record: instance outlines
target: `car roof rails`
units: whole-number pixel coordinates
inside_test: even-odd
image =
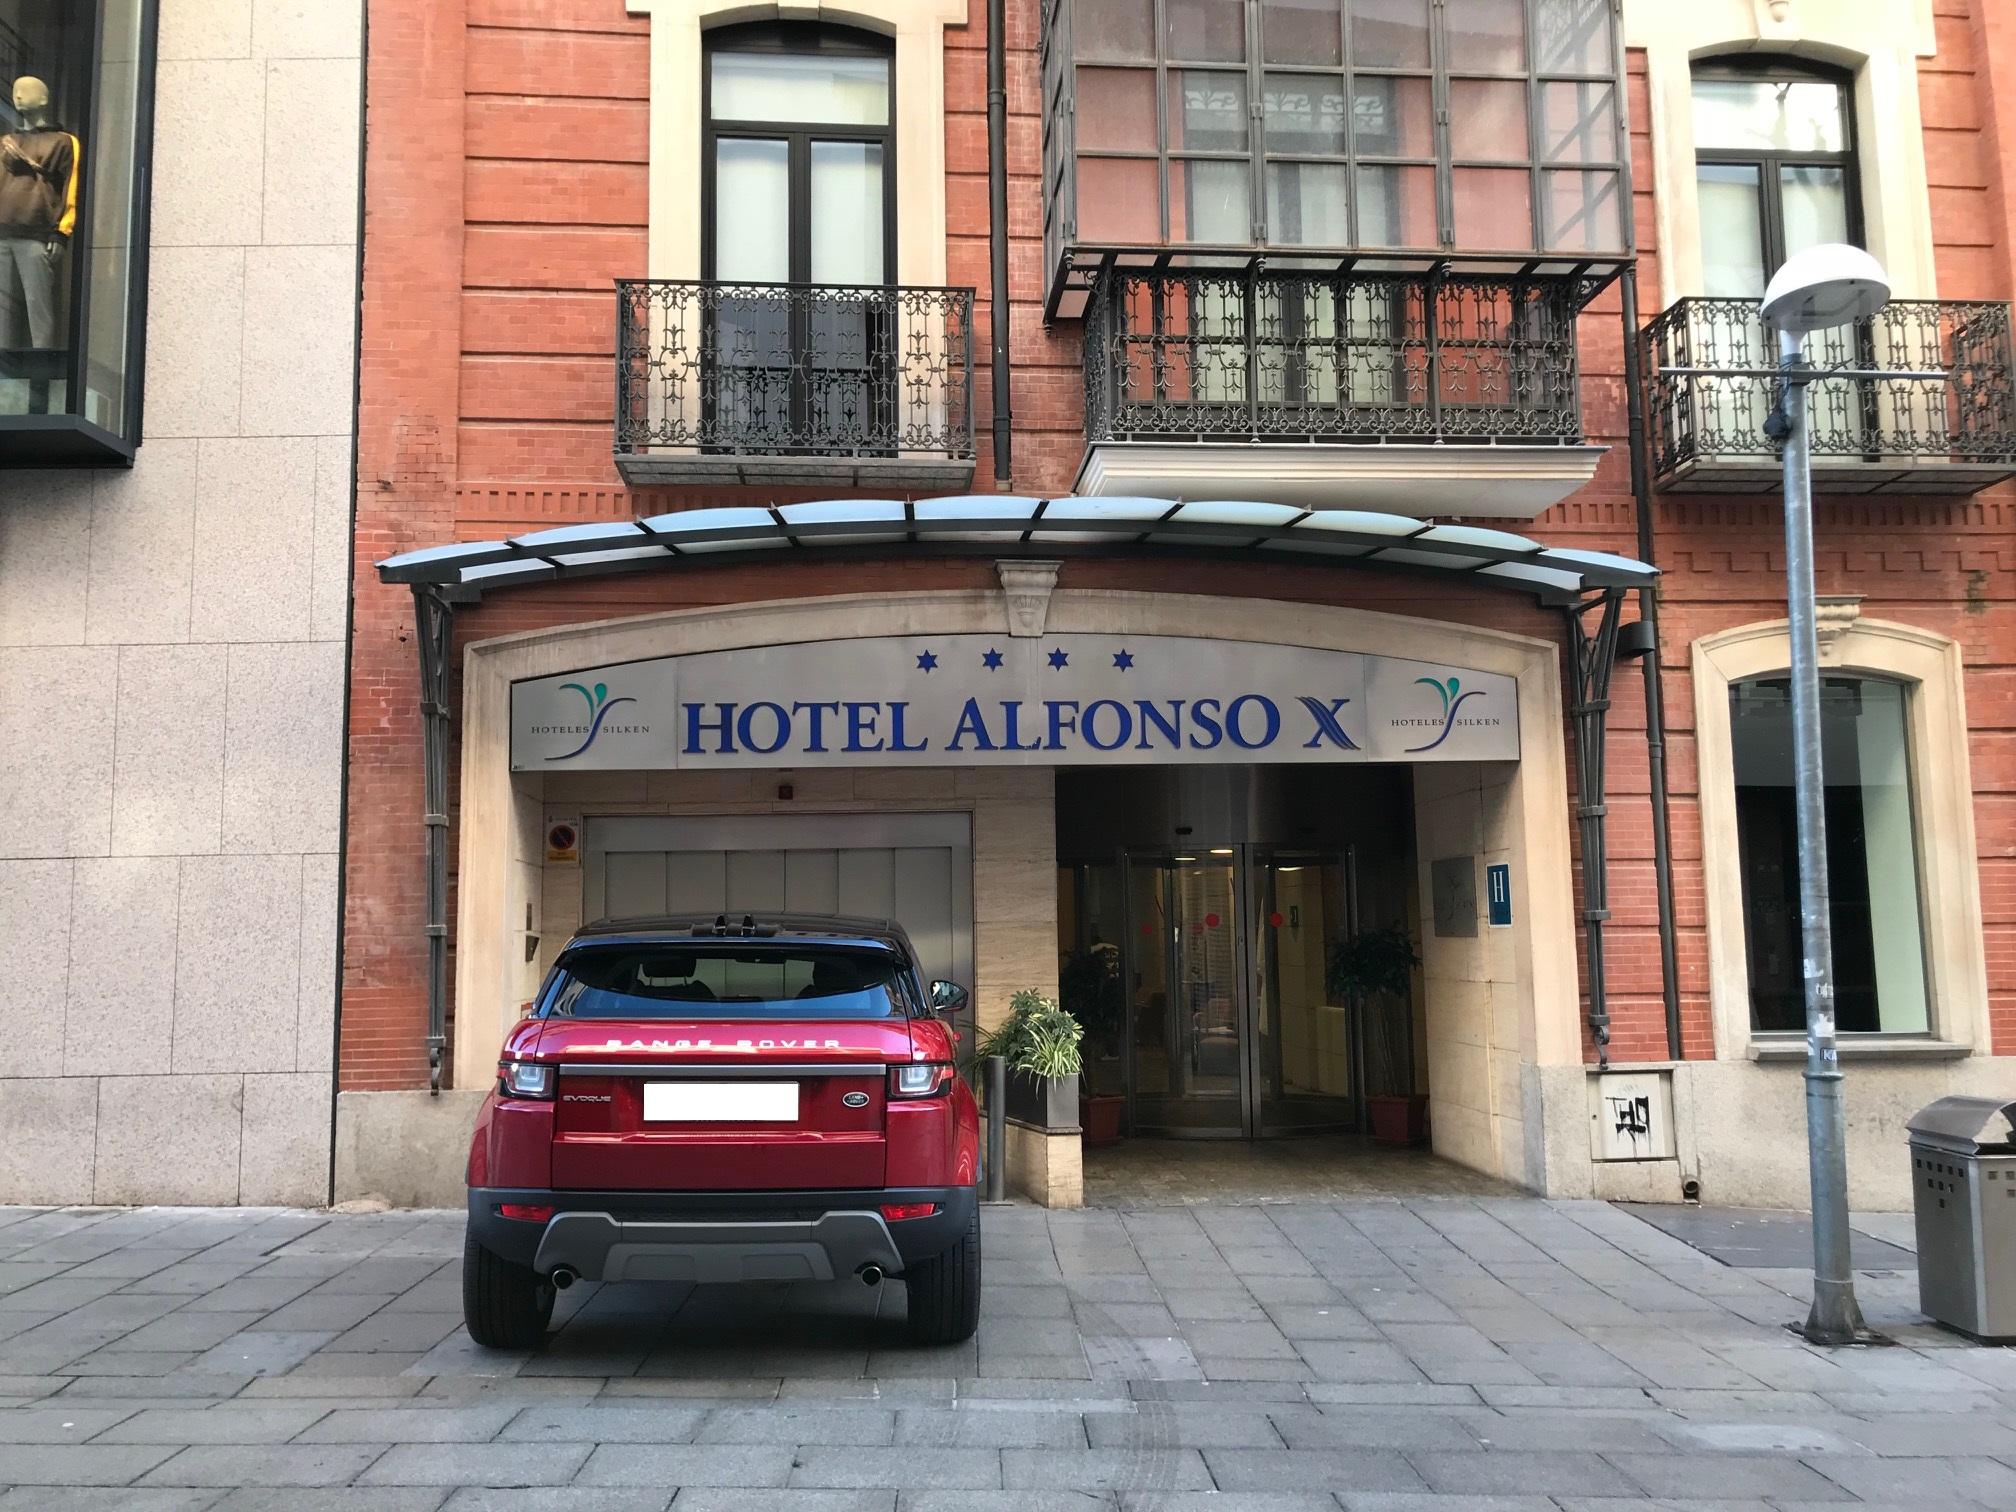
[[[779,932],[776,924],[759,924],[752,914],[745,914],[738,924],[731,924],[726,914],[721,914],[710,924],[703,923],[695,925],[692,932],[695,936],[760,938],[773,937]]]

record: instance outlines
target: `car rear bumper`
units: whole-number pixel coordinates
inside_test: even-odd
[[[974,1187],[868,1191],[717,1193],[606,1193],[474,1188],[469,1191],[469,1232],[484,1248],[546,1274],[565,1266],[583,1279],[706,1282],[827,1280],[856,1274],[870,1264],[892,1274],[947,1250],[964,1235],[978,1200]],[[936,1203],[939,1211],[927,1217],[886,1221],[879,1210],[884,1204]],[[505,1203],[552,1207],[554,1215],[543,1223],[502,1217],[496,1209]]]

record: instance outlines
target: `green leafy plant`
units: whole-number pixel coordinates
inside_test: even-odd
[[[1326,986],[1332,998],[1352,1006],[1360,1016],[1369,1094],[1412,1095],[1414,1091],[1412,973],[1421,963],[1408,932],[1400,926],[1365,929],[1354,935],[1339,935],[1330,948],[1326,963]]]
[[[1116,948],[1098,947],[1071,953],[1060,969],[1060,996],[1063,1009],[1082,1026],[1096,1054],[1118,1054],[1123,1018],[1123,997],[1119,952]]]
[[[1326,985],[1331,996],[1342,999],[1410,994],[1413,970],[1421,964],[1409,933],[1401,926],[1360,930],[1356,935],[1339,934],[1330,949],[1326,965]]]
[[[981,1039],[976,1051],[981,1057],[1001,1056],[1011,1068],[1046,1077],[1065,1077],[1082,1072],[1081,1039],[1084,1031],[1079,1022],[1061,1008],[1056,1000],[1035,989],[1023,989],[1012,995],[1008,1017]]]

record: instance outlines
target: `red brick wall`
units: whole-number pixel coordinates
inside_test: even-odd
[[[626,490],[609,456],[615,280],[645,270],[649,19],[626,16],[621,0],[372,0],[356,632],[341,1074],[346,1089],[425,1083],[419,732],[410,600],[376,583],[370,563],[412,546],[710,502],[814,496],[822,490]],[[2016,1052],[2016,610],[2010,486],[1967,500],[1823,501],[1818,545],[1820,590],[1866,594],[1864,614],[1910,621],[1959,638],[1966,650],[1983,895],[1999,1048]],[[1676,893],[1687,1054],[1711,1055],[1689,642],[1703,633],[1783,614],[1779,510],[1769,499],[1657,498]],[[1941,292],[1951,298],[2010,298],[2016,207],[2004,166],[2016,157],[2016,32],[2006,11],[1977,0],[1937,0],[1939,55],[1920,66]],[[1036,0],[1008,0],[1016,491],[1067,491],[1083,447],[1078,329],[1042,329]],[[673,607],[895,586],[986,586],[992,569],[983,561],[725,566],[496,595],[460,619],[458,644],[512,630]],[[1608,754],[1612,909],[1607,956],[1617,1058],[1665,1057],[1641,679],[1628,667],[1616,677]],[[1432,598],[1405,579],[1245,564],[1072,562],[1064,580],[1372,605],[1557,636],[1560,620],[1512,594]],[[992,487],[983,1],[969,0],[969,24],[946,33],[948,280],[980,291],[974,414],[980,434],[976,490]],[[1633,553],[1618,294],[1593,304],[1580,327],[1585,427],[1611,450],[1592,485],[1531,527],[1550,542]],[[1642,58],[1632,57],[1629,84],[1645,317],[1655,312],[1659,276]]]

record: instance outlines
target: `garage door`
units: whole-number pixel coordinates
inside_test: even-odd
[[[896,920],[910,934],[925,976],[972,985],[971,822],[966,814],[909,814],[905,815],[753,816],[588,819],[584,831],[584,919],[638,917],[662,914],[835,913]]]

